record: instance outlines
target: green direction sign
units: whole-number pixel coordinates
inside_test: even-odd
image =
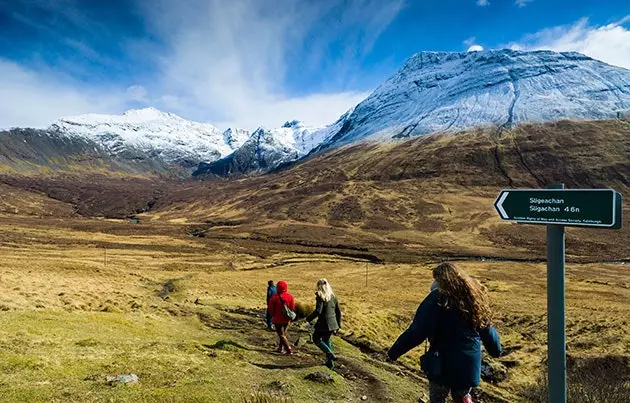
[[[494,204],[497,211],[503,220],[534,224],[553,224],[571,226],[600,227],[616,229],[621,228],[621,195],[611,189],[513,189],[515,190],[502,190]]]

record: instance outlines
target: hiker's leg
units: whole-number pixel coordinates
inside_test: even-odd
[[[288,353],[292,352],[292,350],[290,346],[286,332],[287,326],[289,325],[277,325],[280,329],[280,341],[286,352]]]
[[[325,342],[327,332],[324,332],[316,330],[313,334],[313,343],[325,353],[331,355],[332,351]]]
[[[329,353],[327,353],[328,359],[333,361],[337,360],[337,358],[332,350],[331,337],[333,333],[332,331],[329,331],[325,332],[322,338],[322,341],[325,345],[329,351]]]
[[[272,314],[271,316],[270,312],[268,308],[266,311],[266,323],[269,329],[273,328],[272,327]]]
[[[329,339],[324,341],[330,349],[332,351],[333,349],[331,341],[331,338],[327,338]]]
[[[334,332],[330,331],[328,332],[327,332],[323,335],[322,340],[326,345],[331,352],[332,352],[332,350],[331,337],[333,333]]]
[[[276,351],[278,352],[282,352],[284,348],[284,345],[282,340],[283,334],[283,325],[275,324],[274,323],[276,333],[278,337],[278,346]]]
[[[445,403],[450,391],[449,388],[445,387],[434,382],[429,382],[429,391],[430,403]]]
[[[454,403],[472,403],[471,388],[455,390],[451,390],[451,395],[453,399]]]

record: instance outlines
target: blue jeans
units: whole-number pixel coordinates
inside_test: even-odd
[[[271,329],[272,329],[273,326],[272,321],[272,316],[268,308],[266,311],[265,323],[266,322],[268,328]]]

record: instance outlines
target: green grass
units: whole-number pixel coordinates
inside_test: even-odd
[[[153,317],[142,315],[82,312],[27,312],[11,311],[0,318],[0,384],[3,390],[3,401],[107,401],[112,398],[118,401],[239,401],[274,380],[290,385],[286,393],[296,401],[315,400],[337,400],[348,394],[344,382],[339,380],[332,386],[317,386],[301,379],[312,369],[271,370],[259,368],[251,364],[269,361],[266,352],[256,351],[243,340],[239,340],[240,332],[211,333],[193,316],[185,318]],[[105,381],[107,376],[136,373],[141,381],[136,385],[109,386]]]
[[[203,242],[159,227],[133,227],[122,221],[68,220],[58,224],[23,218],[0,227],[0,277],[4,290],[0,297],[0,387],[3,401],[222,401],[244,401],[255,398],[305,402],[350,401],[367,394],[372,400],[412,401],[426,393],[426,381],[407,368],[417,368],[418,348],[400,360],[406,366],[386,364],[379,355],[408,325],[431,282],[430,264],[389,264],[369,265],[366,285],[366,264],[319,252],[315,255],[267,249],[263,243],[252,249],[224,241]],[[495,323],[510,354],[498,361],[511,365],[508,379],[497,385],[482,384],[483,392],[514,402],[527,385],[535,382],[545,355],[545,264],[470,261],[459,265],[488,286],[495,313]],[[627,354],[628,276],[621,265],[569,265],[567,269],[567,332],[571,355]],[[313,307],[316,281],[326,276],[338,294],[344,315],[342,334],[347,341],[334,337],[335,352],[346,361],[336,369],[334,384],[322,385],[303,379],[313,371],[325,371],[323,354],[312,344],[302,343],[297,357],[283,357],[270,353],[275,347],[275,334],[266,332],[262,317],[267,280],[288,280],[290,291],[307,313]],[[137,385],[108,386],[105,377],[134,373],[141,377]],[[289,329],[290,341],[309,339],[305,326],[299,325]],[[109,242],[107,267],[100,243]],[[372,348],[377,353],[363,353],[358,346]],[[591,281],[595,271],[598,283]]]

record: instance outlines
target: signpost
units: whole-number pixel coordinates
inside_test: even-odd
[[[549,390],[548,401],[554,403],[566,403],[566,337],[565,314],[565,226],[589,227],[613,229],[620,229],[622,225],[622,196],[612,189],[565,189],[562,184],[545,189],[520,189],[502,190],[495,202],[495,208],[503,220],[529,224],[547,224],[547,299],[548,321],[548,378]]]
[[[570,226],[617,228],[621,225],[621,204],[620,195],[612,189],[592,189],[566,190],[561,188],[544,190],[530,189],[503,190],[494,204],[502,219],[524,223],[537,224],[552,224]]]

